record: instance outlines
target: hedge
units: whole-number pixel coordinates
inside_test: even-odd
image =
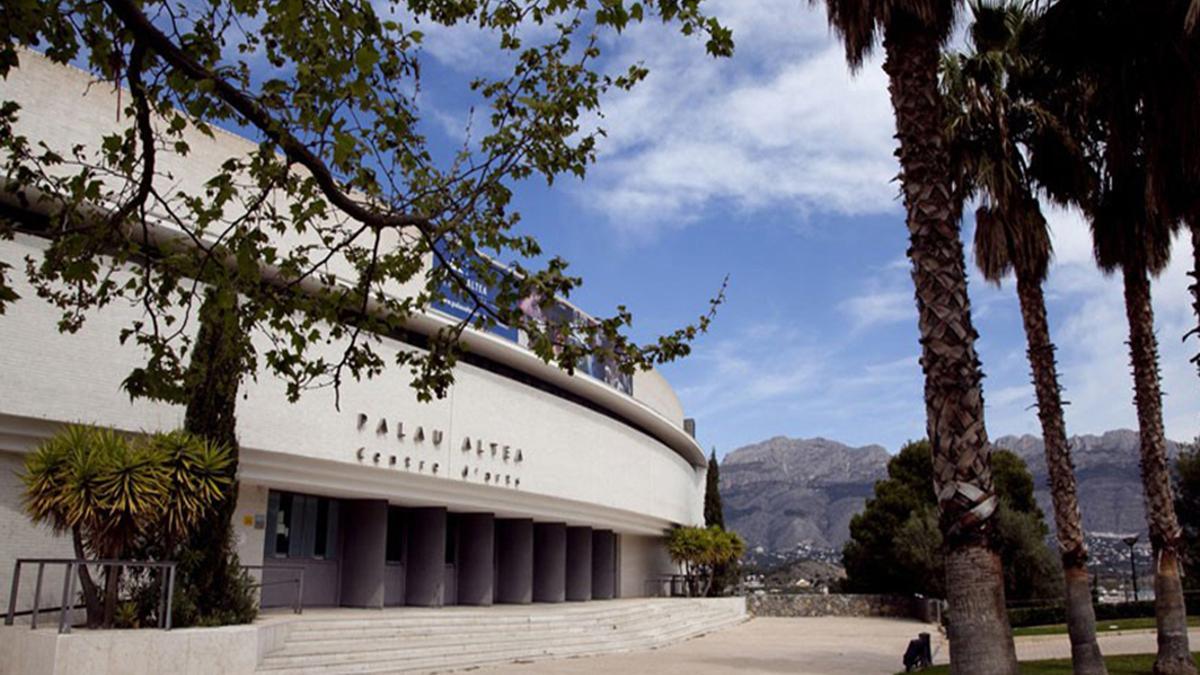
[[[1066,614],[1064,605],[1016,608],[1009,610],[1010,623],[1013,628],[1030,626],[1066,623]],[[1130,618],[1153,618],[1155,614],[1154,601],[1095,604],[1096,619],[1101,621]],[[1189,593],[1185,597],[1188,615],[1200,615],[1200,594]]]

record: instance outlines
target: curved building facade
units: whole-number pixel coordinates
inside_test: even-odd
[[[235,533],[242,563],[263,566],[264,581],[279,582],[304,569],[306,605],[378,606],[547,602],[644,595],[655,577],[674,571],[660,539],[668,527],[701,523],[705,456],[684,427],[683,410],[669,384],[656,372],[641,373],[617,387],[585,374],[571,375],[543,363],[513,338],[468,330],[469,357],[457,366],[448,396],[425,404],[415,399],[405,370],[391,367],[381,377],[343,385],[338,406],[331,390],[314,390],[289,404],[282,383],[264,373],[245,383],[237,414],[241,451]],[[137,348],[119,345],[118,332],[139,314],[138,308],[113,306],[93,313],[79,334],[59,334],[57,311],[21,286],[22,297],[0,319],[0,561],[0,589],[7,591],[14,558],[40,556],[74,557],[69,543],[31,525],[21,511],[18,470],[24,454],[67,422],[93,423],[136,433],[176,429],[183,419],[182,407],[128,399],[119,384],[144,357]],[[91,143],[111,130],[117,94],[88,86],[86,75],[23,52],[21,66],[8,76],[4,96],[22,102],[21,133],[60,144]],[[197,139],[187,162],[167,156],[182,184],[195,183],[212,174],[217,162],[247,151],[250,143],[225,133],[212,140]],[[13,241],[0,241],[0,260],[22,270],[26,256],[37,257],[45,240],[19,233]],[[262,593],[264,605],[291,603],[292,585],[267,582]],[[454,319],[433,310],[413,323],[416,332],[435,330]],[[417,346],[384,337],[377,348],[382,359]]]

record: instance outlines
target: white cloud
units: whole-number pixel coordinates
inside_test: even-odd
[[[827,436],[854,443],[878,442],[882,438],[918,436],[923,425],[919,367],[916,356],[862,363],[851,347],[818,339],[818,334],[782,320],[743,326],[729,337],[710,344],[690,358],[685,370],[693,376],[676,389],[690,414],[698,418],[706,435],[710,433],[708,425],[727,428],[718,434],[725,450],[733,449],[732,444],[750,442],[778,433]],[[848,364],[852,355],[856,363]]]
[[[733,28],[738,51],[730,61],[707,58],[696,40],[680,39],[669,26],[642,26],[621,37],[616,63],[643,59],[651,75],[631,93],[615,95],[606,104],[602,124],[609,136],[600,144],[601,160],[575,195],[631,236],[652,236],[658,229],[682,226],[718,203],[738,209],[790,208],[801,215],[811,213],[863,214],[897,210],[892,116],[884,76],[877,63],[869,63],[851,79],[839,43],[829,36],[822,13],[797,11],[793,3],[771,2],[716,2],[712,11]]]
[[[874,328],[900,322],[910,322],[915,324],[917,314],[910,272],[910,264],[906,258],[900,258],[875,269],[866,279],[863,290],[842,300],[837,307],[849,319],[851,333],[858,333],[868,328]]]
[[[912,291],[887,290],[870,292],[849,298],[840,305],[840,309],[850,317],[854,330],[858,331],[869,327],[896,322],[915,320],[916,312]]]
[[[794,327],[779,323],[759,323],[746,326],[734,337],[715,342],[695,354],[693,359],[703,375],[700,379],[679,389],[680,394],[688,403],[689,414],[700,416],[713,416],[766,403],[792,400],[812,391],[819,383],[819,371],[824,360],[821,356],[822,350],[813,343],[812,337]]]

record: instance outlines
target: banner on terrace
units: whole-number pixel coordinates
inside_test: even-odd
[[[553,334],[557,332],[564,341],[583,346],[585,337],[574,330],[574,326],[592,319],[565,302],[557,300],[543,308],[539,298],[527,297],[520,301],[518,308],[527,317],[545,326]],[[589,354],[576,367],[576,374],[594,378],[628,395],[633,393],[632,375],[621,372],[613,360]],[[476,297],[493,309],[497,308],[497,289],[477,274],[474,265],[462,264],[449,255],[434,256],[434,266],[450,265],[469,286]],[[466,297],[452,284],[443,282],[440,292],[443,297],[432,303],[432,309],[457,319],[473,319],[474,298]],[[512,326],[496,322],[486,330],[491,334],[528,349],[528,335]],[[491,263],[499,275],[512,273],[497,263]]]

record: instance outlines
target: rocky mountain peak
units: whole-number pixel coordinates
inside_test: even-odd
[[[848,537],[849,520],[873,493],[874,482],[884,477],[890,454],[880,445],[854,447],[822,437],[800,439],[778,436],[731,451],[721,463],[721,480],[727,523],[742,534],[750,545],[782,552],[801,545],[839,549]],[[1138,464],[1140,439],[1136,431],[1119,429],[1096,435],[1079,435],[1070,439],[1077,476],[1085,529],[1093,533],[1142,531],[1145,526]],[[1024,459],[1034,477],[1037,498],[1051,524],[1050,499],[1041,438],[1031,435],[997,437],[992,444],[1015,452]],[[1179,451],[1179,445],[1168,441],[1168,454],[1174,457]]]

